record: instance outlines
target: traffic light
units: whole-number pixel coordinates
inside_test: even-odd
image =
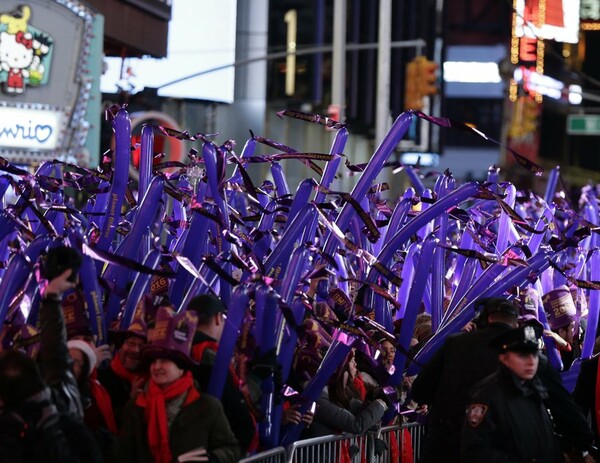
[[[422,96],[419,89],[419,78],[420,80],[418,65],[418,61],[414,60],[407,64],[406,68],[405,79],[404,110],[410,109],[419,110],[419,111],[423,109],[423,103]]]
[[[439,66],[436,62],[429,60],[423,56],[419,56],[414,59],[418,63],[419,75],[420,94],[424,96],[434,95],[438,93],[437,78],[437,70]]]
[[[406,65],[405,85],[404,108],[407,109],[423,110],[423,97],[438,94],[437,75],[438,64],[429,60],[423,56],[418,56]]]

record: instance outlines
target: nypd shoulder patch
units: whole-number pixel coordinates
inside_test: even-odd
[[[484,418],[488,409],[488,406],[483,404],[478,403],[474,403],[469,405],[466,416],[468,424],[472,427],[476,427],[480,425]]]

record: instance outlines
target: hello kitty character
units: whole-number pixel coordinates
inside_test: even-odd
[[[29,77],[29,68],[33,61],[34,57],[34,41],[31,33],[20,31],[13,35],[4,31],[0,33],[0,67],[9,74],[5,83],[5,92],[11,94],[23,94],[25,87],[25,78]]]

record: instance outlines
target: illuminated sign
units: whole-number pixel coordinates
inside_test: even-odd
[[[30,164],[58,158],[86,164],[84,147],[89,127],[86,114],[93,79],[88,68],[90,60],[90,48],[93,38],[94,13],[84,3],[77,0],[2,0],[0,10],[0,155],[14,163]]]
[[[35,86],[47,84],[51,64],[54,39],[46,33],[34,27],[29,23],[32,15],[32,11],[30,5],[19,5],[15,11],[0,13],[0,78],[3,93],[10,95],[18,95],[25,91],[26,85]]]
[[[580,12],[581,30],[600,30],[600,0],[581,0]]]
[[[46,150],[53,150],[57,148],[59,141],[59,135],[64,129],[64,114],[60,111],[13,108],[4,108],[0,110],[0,145],[6,148],[19,149]]]
[[[579,24],[580,0],[517,0],[515,3],[516,16],[515,32],[518,37],[527,37],[533,39],[546,39],[569,43],[577,43],[579,39]]]

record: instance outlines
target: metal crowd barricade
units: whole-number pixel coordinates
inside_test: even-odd
[[[286,463],[286,449],[283,447],[276,447],[276,448],[268,450],[252,456],[243,459],[238,462],[240,463]]]
[[[420,456],[421,448],[424,437],[425,427],[417,423],[408,423],[401,425],[382,427],[378,433],[368,433],[364,435],[354,435],[348,434],[332,435],[298,441],[294,443],[286,449],[280,447],[243,459],[238,463],[337,463],[341,462],[360,463],[402,463],[402,451],[412,452],[413,463],[417,463]],[[375,437],[385,442],[387,449],[376,457],[374,442]],[[410,448],[406,447],[408,438],[403,431],[407,429],[410,436]]]
[[[340,434],[308,439],[293,443],[288,449],[287,463],[337,463],[343,461],[349,461],[353,463],[359,463],[363,461],[372,462],[373,457],[367,453],[371,451],[372,446],[368,446],[367,443],[371,436],[367,435],[360,435]]]
[[[386,463],[391,462],[392,456],[392,450],[394,447],[400,456],[403,452],[412,453],[413,463],[417,463],[420,457],[422,443],[424,439],[425,427],[418,423],[407,423],[407,424],[383,427],[380,432],[378,437],[385,442],[387,448],[379,458],[378,463]],[[410,437],[410,442],[405,439],[404,430],[407,430]],[[400,457],[398,461],[403,461]]]

